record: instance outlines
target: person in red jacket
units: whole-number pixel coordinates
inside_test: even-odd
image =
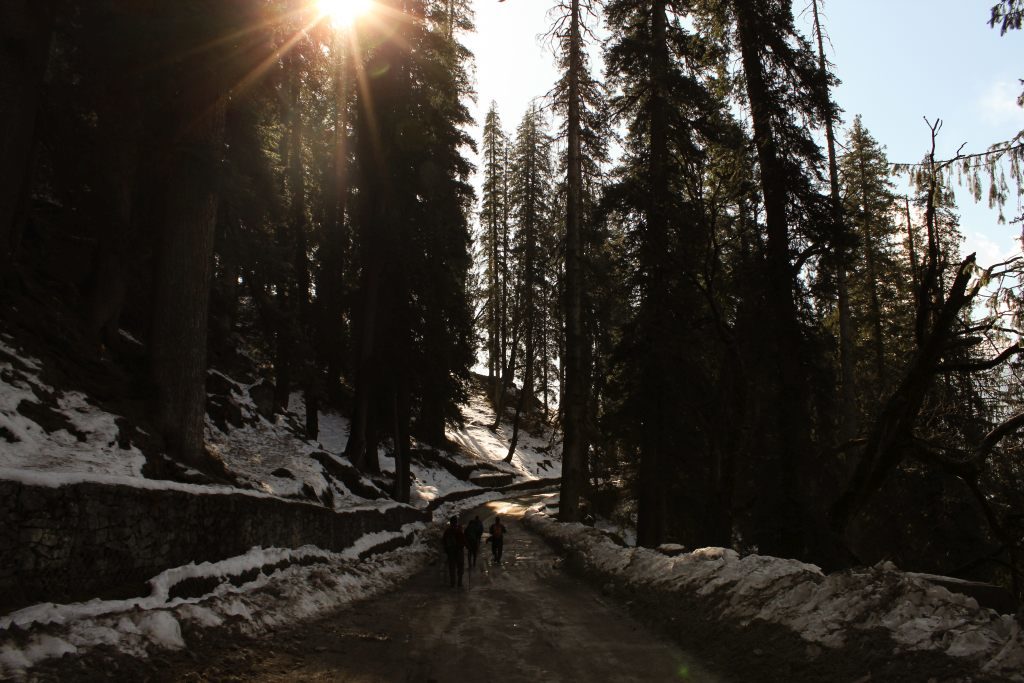
[[[441,540],[442,545],[446,558],[451,587],[462,586],[464,570],[464,559],[465,537],[457,516],[452,516]]]

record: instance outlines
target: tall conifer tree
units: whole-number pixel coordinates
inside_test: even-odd
[[[808,557],[821,551],[822,534],[811,521],[818,516],[809,510],[807,487],[813,480],[813,447],[810,439],[809,348],[801,328],[794,243],[798,235],[814,243],[823,244],[828,237],[819,228],[830,224],[828,207],[814,187],[822,157],[804,122],[821,123],[823,110],[820,95],[826,75],[820,69],[809,45],[795,30],[790,0],[732,0],[731,7],[736,43],[742,66],[746,100],[749,107],[764,215],[765,253],[761,281],[764,300],[758,325],[765,338],[757,361],[751,366],[761,368],[763,375],[759,380],[763,422],[763,454],[750,476],[762,482],[757,527],[752,534],[762,550],[787,556]]]
[[[507,336],[507,313],[503,305],[507,299],[505,274],[507,270],[506,259],[507,227],[506,149],[509,143],[502,127],[496,105],[493,101],[484,121],[482,146],[483,166],[483,178],[480,217],[480,241],[484,263],[483,272],[484,282],[483,286],[484,316],[487,322],[485,340],[487,346],[488,372],[496,387],[501,383],[504,363],[502,339]]]
[[[856,116],[847,137],[846,152],[839,162],[846,216],[855,230],[857,240],[853,253],[851,276],[851,305],[856,333],[861,381],[860,393],[863,405],[872,406],[890,390],[889,384],[903,370],[900,358],[911,350],[905,346],[899,354],[896,348],[886,348],[895,340],[912,338],[912,306],[908,307],[911,295],[905,284],[913,280],[903,253],[901,228],[895,224],[896,206],[888,161],[881,147],[864,127],[861,117]]]
[[[542,252],[542,244],[554,228],[555,213],[551,139],[546,130],[540,109],[534,103],[526,112],[518,128],[509,167],[509,204],[513,230],[511,264],[515,277],[513,292],[515,307],[512,318],[518,330],[513,332],[513,338],[518,339],[521,346],[522,383],[516,408],[510,445],[507,459],[511,459],[515,449],[522,414],[532,409],[535,399],[537,357],[543,318],[540,305],[543,301],[546,263],[552,254]],[[509,368],[514,375],[516,365],[510,361]],[[518,353],[513,348],[510,358]]]
[[[606,197],[607,210],[623,221],[634,274],[629,283],[632,318],[621,332],[616,374],[622,399],[616,413],[638,458],[638,544],[654,547],[666,539],[671,493],[677,482],[688,490],[708,490],[705,442],[699,431],[696,398],[704,393],[706,379],[696,322],[700,318],[698,293],[693,285],[697,266],[710,237],[700,200],[700,175],[707,142],[720,134],[725,118],[722,103],[706,88],[707,66],[701,59],[709,50],[700,37],[687,31],[668,3],[616,0],[606,6],[612,35],[607,55],[610,84],[617,89],[611,103],[627,125],[626,152]],[[701,524],[690,523],[682,533],[701,534]],[[703,506],[693,497],[690,513]]]

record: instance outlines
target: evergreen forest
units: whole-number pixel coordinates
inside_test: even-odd
[[[380,473],[379,446],[395,455],[394,499],[409,501],[409,465],[415,448],[443,446],[475,382],[512,425],[510,461],[520,429],[550,428],[562,462],[560,520],[572,523],[619,512],[635,522],[638,545],[718,546],[808,561],[830,570],[891,560],[904,569],[999,583],[1024,599],[1024,291],[1024,256],[989,264],[963,252],[956,187],[1005,210],[1008,230],[1019,230],[1024,131],[977,154],[940,157],[941,120],[930,119],[931,139],[917,160],[890,159],[861,116],[837,108],[820,0],[810,0],[814,28],[805,32],[793,0],[552,0],[548,36],[560,74],[516,122],[487,104],[482,139],[473,139],[474,58],[463,42],[475,26],[470,0],[377,0],[347,23],[313,0],[4,0],[0,12],[0,302],[5,327],[43,330],[78,373],[93,376],[177,463],[217,479],[223,467],[204,445],[209,369],[229,367],[244,349],[265,370],[274,410],[285,411],[295,391],[306,397],[306,436],[317,438],[317,405],[342,410],[352,421],[345,457],[364,474]],[[980,4],[993,41],[1020,41],[1024,0]]]

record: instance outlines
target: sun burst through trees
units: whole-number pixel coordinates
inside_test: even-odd
[[[360,17],[369,12],[373,5],[373,0],[317,0],[316,4],[321,16],[328,18],[332,25],[337,28],[343,28],[351,25]]]

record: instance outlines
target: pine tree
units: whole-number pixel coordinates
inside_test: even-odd
[[[173,142],[161,150],[165,157],[164,191],[161,198],[162,217],[156,251],[156,281],[153,310],[151,361],[152,374],[157,390],[156,421],[171,453],[190,465],[206,466],[204,446],[207,321],[218,197],[217,186],[224,134],[225,84],[230,76],[218,60],[214,37],[233,34],[231,7],[197,0],[165,7],[160,17],[164,31],[155,49],[166,65],[161,73],[162,101],[168,108],[161,122]]]
[[[507,298],[505,291],[508,285],[505,278],[507,253],[505,248],[507,241],[506,147],[509,143],[502,128],[496,105],[493,101],[484,121],[482,146],[483,166],[483,177],[480,218],[480,246],[483,253],[484,301],[484,316],[487,322],[486,339],[489,379],[494,382],[495,391],[493,395],[497,401],[497,389],[502,381],[502,372],[505,361],[502,341],[507,335],[507,311],[502,307]]]
[[[810,438],[811,418],[806,336],[801,328],[793,244],[799,234],[812,243],[827,243],[818,226],[829,226],[827,205],[817,192],[814,181],[822,159],[804,121],[821,122],[822,73],[807,42],[795,30],[790,0],[735,0],[731,3],[737,48],[740,54],[757,158],[761,199],[764,207],[765,259],[762,274],[764,300],[759,326],[764,337],[762,358],[752,365],[763,369],[761,403],[765,418],[763,456],[754,476],[769,493],[758,498],[767,507],[757,515],[762,526],[753,533],[761,550],[786,556],[807,557],[828,551],[820,547],[824,531],[812,528],[815,515],[805,512],[808,504],[802,479],[816,463]],[[770,478],[775,485],[762,484]]]
[[[829,254],[823,261],[823,270],[835,279],[836,335],[838,339],[837,352],[839,371],[840,416],[839,435],[843,442],[853,438],[858,428],[853,350],[853,332],[851,328],[848,272],[851,262],[850,247],[852,241],[843,211],[836,149],[835,126],[838,120],[829,89],[830,73],[824,50],[824,32],[819,11],[819,0],[812,0],[813,28],[817,51],[819,68],[824,77],[820,80],[824,88],[821,97],[828,158],[830,202],[832,224]]]
[[[846,213],[855,231],[857,241],[853,253],[850,288],[853,323],[858,343],[857,354],[861,360],[859,374],[861,378],[860,394],[864,406],[873,406],[879,397],[888,393],[888,382],[902,370],[902,359],[908,350],[887,349],[888,340],[908,339],[911,328],[911,310],[905,306],[909,292],[900,290],[900,284],[909,281],[909,263],[903,260],[900,228],[895,224],[896,208],[888,161],[882,149],[863,126],[861,117],[856,116],[847,137],[846,151],[840,162],[840,174]]]
[[[1005,34],[1008,30],[1020,30],[1024,21],[1024,1],[1020,0],[999,0],[999,2],[991,8],[990,26],[1000,25],[1001,36]]]
[[[512,333],[513,340],[521,340],[522,383],[516,408],[507,460],[511,461],[517,442],[522,413],[532,410],[535,398],[538,341],[542,333],[542,309],[546,264],[551,255],[542,251],[542,244],[554,229],[555,212],[553,202],[554,191],[551,140],[538,107],[534,104],[527,111],[518,127],[509,168],[509,203],[513,234],[510,256],[515,279],[512,296],[515,302],[514,323],[519,328]],[[509,362],[510,375],[515,373],[515,363]],[[509,357],[513,359],[519,350],[513,348]]]
[[[565,257],[565,383],[563,417],[563,471],[559,517],[561,521],[572,522],[579,519],[579,502],[586,479],[586,455],[588,448],[585,438],[584,425],[587,397],[586,371],[583,365],[586,341],[582,321],[582,284],[583,248],[581,235],[582,193],[582,122],[584,102],[583,90],[588,82],[582,34],[581,0],[570,0],[568,8],[569,27],[562,46],[564,68],[567,151]]]
[[[317,276],[316,355],[324,367],[323,375],[328,397],[338,402],[345,368],[350,316],[346,302],[350,297],[352,287],[350,273],[355,270],[351,253],[350,217],[349,213],[351,150],[351,116],[353,85],[356,75],[352,45],[347,34],[334,29],[328,41],[332,87],[327,89],[328,111],[333,123],[329,143],[330,148],[324,168],[322,184],[325,204],[322,219],[320,260]],[[314,386],[313,390],[316,394],[320,387]]]
[[[281,85],[281,96],[285,109],[283,113],[284,130],[281,140],[281,155],[284,168],[282,194],[287,201],[286,218],[278,223],[275,236],[276,246],[280,252],[280,267],[274,286],[276,292],[275,303],[278,308],[274,358],[275,380],[275,408],[282,412],[287,410],[292,389],[297,349],[303,346],[303,339],[309,323],[309,270],[308,257],[309,219],[307,214],[303,103],[303,81],[305,77],[300,62],[305,61],[301,52],[310,45],[307,39],[294,44],[285,57],[285,80]]]
[[[463,154],[473,150],[473,142],[463,130],[472,122],[465,102],[471,90],[467,69],[470,53],[458,40],[464,32],[472,30],[472,13],[466,2],[438,2],[427,5],[428,31],[423,33],[424,48],[414,109],[426,113],[423,124],[426,143],[415,160],[418,174],[422,213],[416,224],[422,231],[413,235],[414,243],[422,244],[417,255],[421,275],[415,293],[414,339],[418,344],[419,376],[414,380],[416,424],[417,434],[427,443],[439,447],[445,444],[445,425],[462,421],[458,406],[467,399],[466,388],[473,359],[473,336],[469,284],[471,261],[470,215],[476,198],[468,179],[473,167]]]
[[[452,20],[453,5],[435,5],[414,1],[394,3],[385,14],[391,24],[382,26],[364,68],[373,75],[360,97],[374,107],[360,107],[356,125],[357,155],[360,162],[360,205],[356,211],[362,271],[355,408],[347,455],[361,467],[374,468],[377,435],[391,433],[396,461],[395,496],[408,501],[412,419],[427,442],[438,444],[444,440],[444,422],[458,419],[456,404],[466,396],[464,387],[471,361],[471,322],[468,301],[469,241],[468,214],[473,193],[467,181],[471,167],[460,151],[471,143],[462,128],[470,119],[461,97],[468,86],[465,69],[466,50],[456,42],[454,29],[469,23],[465,13]]]
[[[830,511],[832,528],[838,533],[845,535],[852,521],[864,513],[870,503],[910,454],[917,451],[915,434],[934,408],[945,388],[947,395],[958,395],[971,403],[971,391],[959,392],[947,382],[935,383],[935,375],[945,367],[956,367],[962,363],[967,348],[976,343],[963,324],[965,312],[980,290],[979,282],[969,286],[975,266],[975,254],[959,261],[957,246],[943,239],[942,205],[946,203],[941,164],[934,157],[937,135],[941,122],[931,125],[932,147],[915,178],[921,189],[925,228],[917,276],[912,278],[915,287],[913,324],[915,345],[894,389],[879,406],[861,454],[846,485]],[[911,243],[915,241],[910,229]]]
[[[589,343],[584,324],[585,297],[586,243],[586,219],[584,201],[586,177],[607,156],[605,147],[601,89],[591,75],[584,38],[590,31],[585,19],[595,16],[595,5],[588,0],[568,0],[557,5],[558,17],[553,31],[559,42],[559,65],[563,74],[553,93],[557,110],[565,116],[563,132],[566,143],[565,172],[564,305],[564,399],[560,404],[563,421],[563,469],[559,518],[563,521],[577,521],[587,476],[587,456],[589,449],[586,423],[590,391],[589,369],[587,360]]]
[[[607,211],[623,222],[629,253],[631,318],[620,332],[616,392],[622,397],[613,417],[627,436],[626,445],[638,456],[638,544],[655,547],[670,535],[687,540],[717,535],[717,527],[694,521],[706,501],[702,496],[690,497],[679,516],[689,517],[673,529],[667,526],[671,498],[677,487],[691,492],[707,490],[710,463],[699,425],[701,402],[706,402],[708,379],[698,322],[701,317],[699,294],[693,282],[711,235],[701,202],[701,173],[707,143],[721,134],[726,120],[722,103],[707,87],[711,65],[703,60],[710,46],[688,31],[666,3],[619,0],[606,6],[612,36],[606,57],[611,85],[617,89],[611,104],[627,125],[626,154],[606,197]]]

